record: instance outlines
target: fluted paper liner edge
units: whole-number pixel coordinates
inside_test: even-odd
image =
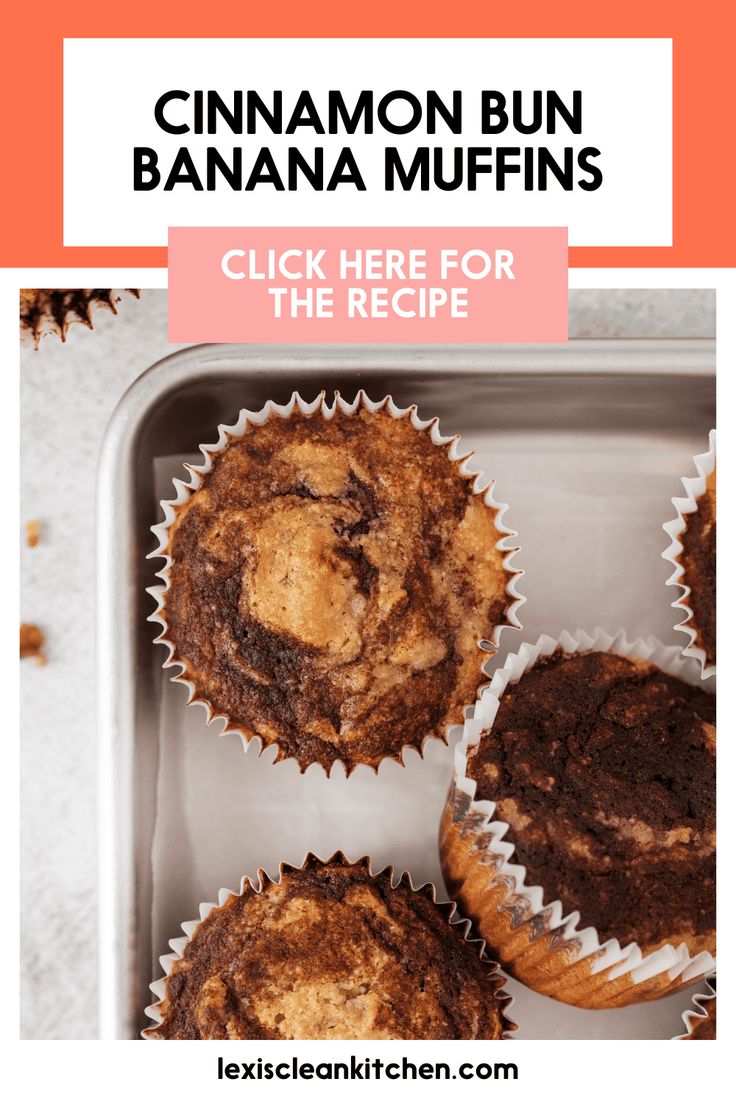
[[[671,604],[673,609],[686,615],[673,627],[688,637],[688,643],[683,650],[683,655],[695,659],[700,665],[702,678],[707,679],[716,675],[716,664],[709,663],[704,649],[697,644],[698,630],[694,612],[688,601],[692,589],[683,580],[685,570],[678,558],[683,550],[681,538],[687,524],[687,516],[698,509],[698,499],[705,493],[707,477],[716,469],[716,429],[711,429],[709,436],[709,447],[707,451],[692,457],[698,475],[681,477],[685,493],[684,497],[673,497],[671,501],[677,512],[677,517],[663,525],[664,530],[670,538],[670,544],[662,553],[662,558],[672,565],[673,570],[665,585],[678,588],[679,594]]]
[[[709,1019],[711,1012],[711,1006],[716,997],[715,977],[714,973],[704,979],[703,992],[695,993],[692,999],[693,1007],[683,1012],[682,1019],[685,1026],[685,1033],[675,1036],[675,1040],[690,1040],[693,1029],[700,1023]]]

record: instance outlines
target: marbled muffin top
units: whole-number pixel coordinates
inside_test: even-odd
[[[704,650],[709,665],[716,662],[716,469],[707,478],[705,491],[697,501],[697,509],[686,516],[686,527],[680,538],[683,546],[679,559],[684,569],[683,583],[690,587],[692,593],[686,600],[692,609],[694,617],[693,627],[697,630],[696,644]]]
[[[480,943],[466,943],[462,928],[448,924],[449,906],[437,906],[427,891],[412,891],[405,882],[392,889],[389,872],[371,878],[366,860],[351,865],[340,855],[323,864],[311,856],[303,869],[285,872],[279,884],[268,882],[260,893],[246,885],[245,892],[212,911],[199,927],[169,976],[162,1024],[145,1032],[152,1039],[499,1039],[510,1026],[502,1011],[509,999],[499,992],[500,980],[480,957]]]
[[[354,415],[274,417],[263,426],[254,426],[216,457],[202,487],[182,505],[170,530],[171,582],[163,613],[171,640],[200,696],[244,732],[279,746],[279,757],[294,756],[303,767],[316,760],[328,768],[338,758],[350,769],[362,762],[375,765],[386,755],[398,757],[404,744],[420,746],[427,735],[443,736],[446,725],[462,721],[464,705],[475,700],[484,657],[477,644],[505,619],[507,574],[497,544],[494,514],[428,433],[415,430],[408,419],[362,409]]]
[[[559,651],[541,660],[503,693],[492,729],[471,752],[467,773],[477,781],[476,799],[497,801],[496,817],[510,824],[509,840],[516,845],[514,860],[527,868],[527,885],[542,885],[546,904],[560,898],[565,912],[580,911],[582,927],[595,926],[602,941],[616,936],[622,946],[637,940],[646,951],[666,942],[686,942],[691,952],[715,948],[715,697],[642,661],[596,652],[569,656]]]

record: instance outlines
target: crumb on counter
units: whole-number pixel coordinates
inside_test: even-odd
[[[33,548],[38,545],[41,537],[41,525],[39,521],[35,520],[27,521],[25,528],[26,532],[26,543],[29,548]]]
[[[20,658],[35,658],[38,665],[44,665],[46,662],[46,657],[43,652],[43,647],[45,642],[45,638],[41,629],[34,625],[25,623],[21,623],[20,628]]]

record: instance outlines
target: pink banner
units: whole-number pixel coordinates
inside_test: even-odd
[[[562,342],[567,341],[567,231],[563,228],[303,228],[202,228],[169,229],[169,337],[172,342],[262,342],[429,343]]]

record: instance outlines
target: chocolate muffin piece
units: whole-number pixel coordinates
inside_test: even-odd
[[[515,844],[514,861],[527,867],[527,885],[541,885],[546,904],[560,898],[565,914],[578,909],[582,926],[595,926],[602,942],[615,937],[623,946],[637,940],[645,953],[664,943],[687,944],[691,954],[715,947],[715,697],[642,661],[599,652],[569,655],[559,651],[542,659],[504,692],[491,730],[470,753],[467,773],[477,781],[476,799],[497,801],[496,817],[510,824],[509,840]]]
[[[444,737],[446,725],[463,721],[463,706],[476,698],[483,658],[477,644],[505,620],[507,577],[492,511],[472,488],[472,481],[425,432],[416,431],[408,417],[394,418],[384,409],[374,413],[364,408],[352,415],[272,417],[266,424],[253,426],[218,455],[202,486],[181,505],[169,530],[170,588],[163,597],[166,635],[200,698],[244,733],[278,745],[278,757],[295,756],[302,768],[315,761],[327,768],[340,758],[349,771],[361,762],[376,766],[384,756],[399,757],[405,743],[420,748],[426,736]]]
[[[436,906],[429,891],[414,891],[404,882],[392,889],[389,871],[372,878],[367,859],[352,865],[340,854],[324,863],[310,856],[302,869],[286,869],[279,884],[270,882],[258,893],[247,883],[243,892],[212,911],[196,930],[181,959],[175,962],[166,984],[162,1023],[145,1033],[151,1039],[498,1039],[511,1026],[502,1013],[508,999],[500,990],[501,981],[491,964],[480,959],[479,943],[466,943],[461,929],[448,923],[451,906]]]
[[[705,492],[697,499],[697,509],[686,516],[686,527],[680,538],[683,548],[679,558],[684,570],[681,582],[689,587],[691,592],[687,600],[693,611],[693,626],[697,632],[696,645],[704,650],[708,664],[716,664],[716,469],[707,478]]]

